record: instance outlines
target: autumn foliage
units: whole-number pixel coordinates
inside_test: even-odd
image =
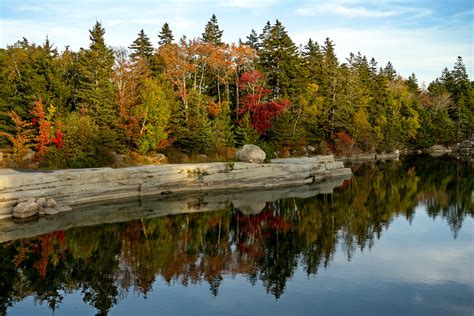
[[[250,113],[251,122],[251,126],[256,129],[262,136],[266,131],[272,127],[272,120],[283,113],[285,109],[290,105],[290,101],[286,99],[276,100],[269,100],[271,90],[265,87],[265,82],[263,74],[260,71],[252,70],[245,73],[240,77],[239,84],[239,89],[245,94],[241,98],[242,107],[239,112],[243,114]]]

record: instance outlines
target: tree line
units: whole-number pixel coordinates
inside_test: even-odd
[[[333,41],[328,38],[321,45],[311,39],[302,47],[295,44],[280,21],[267,22],[260,34],[253,29],[245,40],[234,44],[224,43],[217,19],[214,14],[206,25],[200,38],[188,39],[184,36],[176,41],[168,23],[164,24],[157,38],[157,49],[142,28],[130,47],[111,49],[104,40],[105,29],[97,21],[90,31],[90,45],[75,52],[67,47],[60,53],[47,38],[42,45],[31,43],[24,38],[0,51],[0,147],[8,148],[19,163],[30,148],[34,150],[34,159],[44,166],[59,167],[85,167],[111,164],[113,154],[130,152],[145,155],[172,150],[188,153],[223,153],[247,143],[257,143],[271,156],[277,153],[284,156],[311,144],[319,153],[351,154],[359,152],[390,151],[395,149],[428,147],[437,143],[448,144],[472,137],[474,126],[474,94],[462,58],[458,57],[452,70],[444,69],[439,77],[421,90],[414,73],[406,79],[399,76],[390,62],[383,66],[359,53],[350,55],[344,62],[337,58]]]

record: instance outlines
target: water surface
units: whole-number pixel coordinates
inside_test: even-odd
[[[474,171],[468,163],[447,158],[409,157],[401,161],[353,166],[355,176],[332,192],[308,197],[285,197],[252,204],[255,199],[244,194],[235,201],[215,210],[201,197],[201,212],[196,212],[196,203],[190,203],[178,215],[169,204],[155,204],[164,207],[162,215],[153,214],[126,221],[104,219],[108,224],[92,224],[51,232],[38,236],[7,241],[0,244],[0,314],[15,315],[211,315],[215,314],[238,315],[474,315]],[[108,205],[106,214],[119,206]]]

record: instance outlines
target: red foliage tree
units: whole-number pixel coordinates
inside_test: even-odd
[[[272,120],[283,113],[286,107],[290,106],[290,101],[286,99],[276,100],[268,100],[271,90],[265,87],[265,80],[263,75],[261,72],[254,70],[243,73],[239,81],[239,89],[245,94],[241,99],[242,107],[239,112],[243,114],[250,112],[251,126],[257,130],[260,135],[263,135],[266,131],[272,127]]]
[[[46,155],[47,151],[47,147],[51,141],[50,129],[51,131],[51,123],[46,119],[46,115],[44,111],[42,102],[41,97],[38,101],[34,102],[34,107],[31,113],[34,117],[32,121],[34,125],[38,125],[39,130],[36,139],[36,158],[41,159]]]

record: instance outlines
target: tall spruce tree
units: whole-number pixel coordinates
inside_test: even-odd
[[[144,60],[142,61],[150,62],[151,57],[153,54],[153,47],[150,40],[146,34],[145,34],[143,29],[141,29],[136,40],[128,47],[133,51],[130,55],[131,58],[135,60],[140,59]]]
[[[164,23],[162,27],[161,31],[158,36],[159,38],[159,43],[158,41],[159,46],[167,45],[172,43],[174,39],[174,37],[168,23]]]
[[[301,88],[302,77],[300,71],[301,61],[298,54],[297,48],[280,21],[276,20],[276,23],[269,29],[268,34],[261,37],[265,39],[261,42],[261,49],[259,50],[260,64],[262,68],[266,73],[269,87],[272,89],[274,98],[296,96]]]
[[[310,38],[308,42],[304,48],[302,54],[304,62],[304,67],[306,70],[305,74],[307,78],[306,78],[309,83],[315,83],[319,85],[322,79],[322,73],[323,55],[320,47],[317,42],[313,42]]]
[[[208,21],[202,34],[202,42],[215,44],[218,45],[222,45],[223,43],[221,39],[223,34],[223,31],[219,29],[219,27],[217,19],[214,13],[209,21]]]
[[[252,29],[250,34],[246,37],[247,39],[248,40],[244,43],[250,47],[257,50],[259,47],[259,39],[257,34],[255,30],[253,29]]]
[[[383,70],[384,75],[391,81],[393,81],[395,78],[397,73],[396,72],[391,62],[389,61]]]
[[[334,130],[334,119],[336,110],[338,91],[337,89],[339,82],[338,60],[335,53],[333,42],[327,37],[322,48],[323,56],[323,61],[321,87],[321,91],[324,97],[323,128],[325,136],[332,138]]]
[[[94,118],[100,127],[106,126],[111,129],[115,128],[118,119],[115,101],[115,96],[114,85],[112,81],[114,61],[114,55],[113,50],[107,47],[104,40],[105,30],[98,21],[90,31],[90,44],[88,49],[80,49],[78,67],[80,77],[80,81],[77,94],[80,107],[85,108],[90,115]]]

